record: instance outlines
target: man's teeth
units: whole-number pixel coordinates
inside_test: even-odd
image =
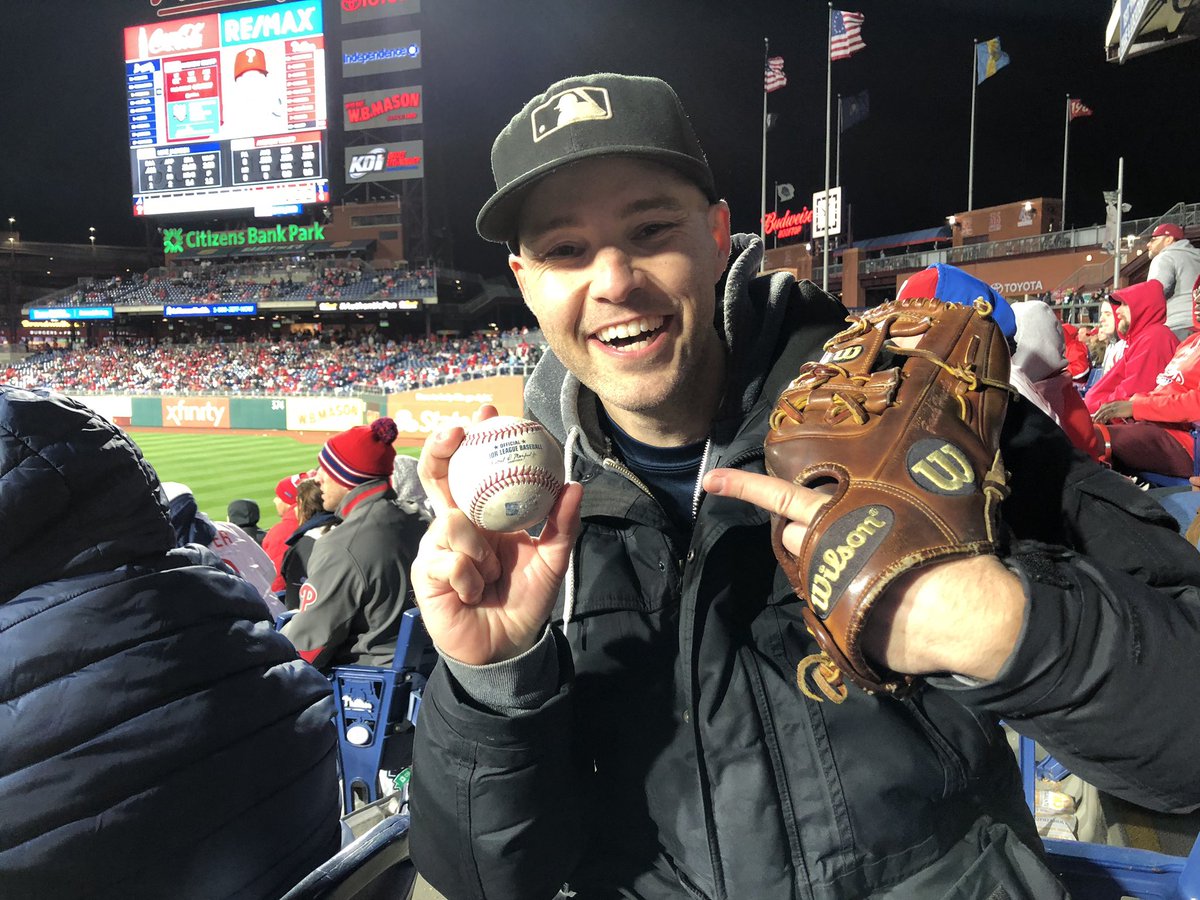
[[[639,335],[656,331],[663,326],[664,318],[659,316],[641,318],[634,321],[604,328],[597,332],[597,338],[603,342],[610,343],[619,339],[635,338]]]

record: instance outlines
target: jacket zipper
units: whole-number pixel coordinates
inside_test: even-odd
[[[623,463],[615,458],[606,456],[601,462],[603,467],[614,471],[622,475],[630,481],[644,493],[653,499],[653,494],[634,472]]]

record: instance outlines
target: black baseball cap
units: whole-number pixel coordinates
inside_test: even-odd
[[[526,191],[542,178],[565,165],[592,157],[629,156],[657,162],[675,169],[695,183],[713,203],[718,199],[711,170],[677,94],[666,82],[656,78],[603,73],[569,78],[555,83],[528,102],[495,139],[490,157],[497,190],[478,213],[477,230],[484,239],[499,243],[515,244],[517,219]]]

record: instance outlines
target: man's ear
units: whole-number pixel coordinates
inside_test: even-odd
[[[508,260],[509,266],[517,282],[523,298],[528,308],[529,305],[524,281],[527,275],[523,258],[519,255],[515,253],[510,253]]]
[[[720,281],[728,265],[731,248],[731,223],[729,207],[725,200],[720,200],[710,205],[708,212],[708,223],[714,244],[714,270],[713,283]]]

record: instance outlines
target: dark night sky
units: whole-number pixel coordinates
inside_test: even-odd
[[[966,204],[972,39],[999,36],[1012,64],[979,87],[974,198],[977,207],[1060,192],[1065,94],[1077,95],[1096,113],[1072,124],[1068,223],[1082,225],[1104,220],[1102,190],[1115,188],[1118,156],[1125,155],[1126,199],[1135,217],[1157,215],[1177,201],[1200,201],[1196,124],[1200,119],[1200,42],[1164,50],[1117,65],[1104,62],[1102,46],[1111,0],[846,0],[845,7],[865,13],[866,50],[833,65],[834,93],[870,92],[871,118],[843,135],[842,181],[857,238],[936,226]],[[812,0],[709,2],[705,0],[424,0],[419,18],[380,24],[379,32],[422,28],[424,68],[373,84],[354,83],[348,91],[409,81],[426,85],[425,134],[384,133],[387,140],[425,138],[431,224],[449,229],[456,265],[493,275],[504,270],[503,252],[474,235],[473,216],[490,191],[488,153],[492,137],[525,100],[558,78],[598,69],[660,76],[673,83],[689,110],[740,231],[758,231],[763,37],[786,62],[789,86],[770,95],[770,109],[782,118],[769,137],[768,182],[792,182],[802,202],[823,182],[826,5]],[[131,216],[120,29],[155,18],[148,0],[59,0],[58,4],[3,2],[0,47],[5,73],[0,101],[0,219],[12,215],[27,240],[84,242],[93,224],[100,243],[137,244],[144,240],[143,225]],[[331,121],[340,122],[340,78],[331,70]],[[326,2],[327,30],[338,20],[337,4]]]

